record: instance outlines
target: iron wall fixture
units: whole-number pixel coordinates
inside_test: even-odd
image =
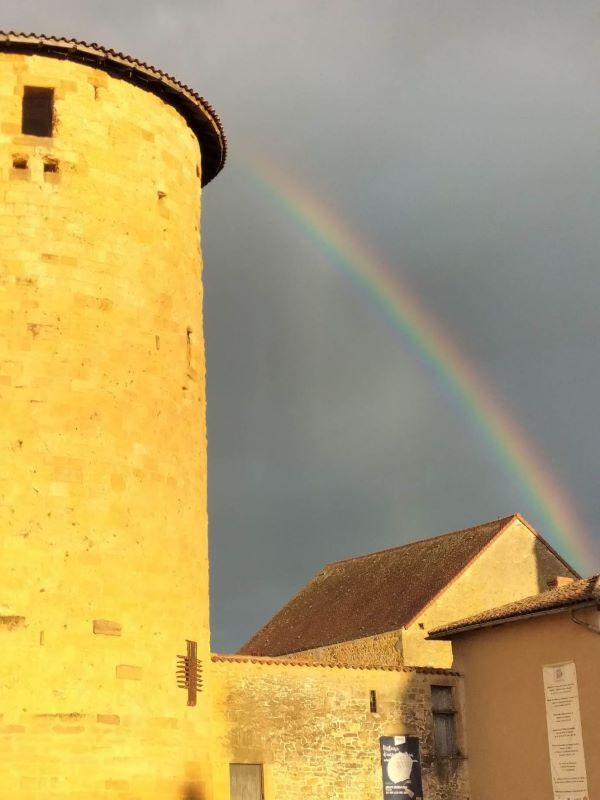
[[[187,655],[177,655],[177,683],[178,687],[187,689],[188,696],[187,703],[188,706],[195,706],[197,701],[197,694],[202,688],[202,666],[197,657],[197,642],[186,639],[187,649]]]

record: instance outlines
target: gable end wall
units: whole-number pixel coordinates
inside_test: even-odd
[[[433,628],[546,590],[548,580],[558,575],[570,576],[574,574],[560,560],[520,519],[516,518],[437,598],[416,617],[412,624],[402,631],[402,648],[404,663],[409,666],[418,665],[448,668],[452,666],[452,646],[450,642],[425,640],[427,632]]]

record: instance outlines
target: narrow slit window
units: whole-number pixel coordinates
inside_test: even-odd
[[[22,111],[22,134],[44,137],[51,137],[53,128],[54,89],[50,88],[32,87],[25,87],[23,96]]]
[[[372,713],[376,713],[377,711],[377,698],[376,691],[374,690],[370,690],[370,712]]]

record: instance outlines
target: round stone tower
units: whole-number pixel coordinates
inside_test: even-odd
[[[208,687],[201,677],[208,672],[209,632],[206,482],[205,384],[199,223],[201,189],[223,166],[226,142],[218,119],[205,100],[157,69],[98,46],[44,37],[0,34],[0,544],[0,796],[17,800],[70,798],[148,800],[197,800],[210,796]]]

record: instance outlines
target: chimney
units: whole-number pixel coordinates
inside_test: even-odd
[[[555,576],[547,580],[547,585],[548,589],[553,589],[562,587],[571,584],[574,580],[574,578],[570,576]]]

